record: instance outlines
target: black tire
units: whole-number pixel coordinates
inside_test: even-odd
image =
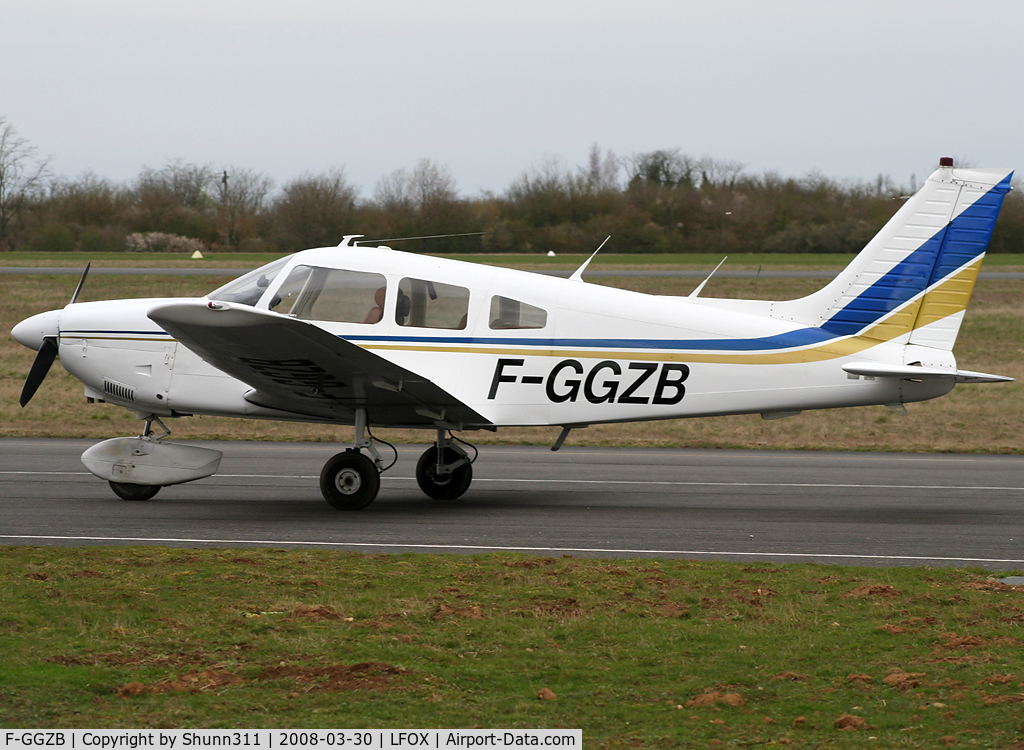
[[[439,477],[436,472],[437,456],[437,446],[432,446],[423,453],[417,463],[416,472],[417,483],[421,489],[428,497],[438,500],[453,500],[463,495],[468,489],[471,483],[473,474],[471,464],[467,463],[459,467],[445,477]],[[444,458],[446,463],[453,463],[460,458],[460,454],[451,448],[446,448]]]
[[[369,505],[377,496],[380,486],[380,475],[374,462],[358,451],[350,449],[331,457],[325,465],[321,473],[320,486],[324,499],[333,507],[339,510],[359,510]]]
[[[161,485],[143,485],[127,483],[120,483],[109,480],[109,484],[114,493],[120,498],[127,501],[147,501],[156,495],[161,488]]]

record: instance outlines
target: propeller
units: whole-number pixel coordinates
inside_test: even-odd
[[[83,288],[85,281],[91,267],[91,261],[89,261],[86,266],[69,304],[74,304]]]
[[[49,371],[58,354],[59,328],[52,324],[57,322],[57,318],[51,318],[52,313],[45,313],[25,321],[19,326],[24,326],[34,320],[39,321],[45,316],[48,320],[37,327],[52,327],[57,328],[57,335],[43,335],[37,353],[23,387],[19,402],[22,407],[26,406],[39,388]],[[91,266],[91,261],[85,268],[69,304],[75,303],[83,287]]]
[[[19,401],[22,407],[26,406],[37,390],[46,376],[58,353],[58,345],[55,337],[45,337],[39,349],[23,388]]]

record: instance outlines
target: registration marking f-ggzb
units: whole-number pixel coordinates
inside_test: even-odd
[[[688,365],[679,363],[631,362],[625,368],[616,360],[602,360],[588,369],[577,359],[561,359],[544,375],[520,375],[514,370],[525,365],[524,358],[499,358],[496,363],[488,395],[488,400],[494,400],[502,384],[542,385],[546,398],[553,403],[577,402],[581,397],[594,404],[611,403],[667,405],[678,404],[685,395],[684,383],[690,372]],[[653,394],[649,384],[653,380]]]

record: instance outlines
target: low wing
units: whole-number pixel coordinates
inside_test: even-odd
[[[490,425],[488,420],[427,379],[320,328],[314,324],[248,306],[192,300],[159,305],[149,311],[148,316],[179,341],[215,367],[254,387],[245,397],[250,403],[287,412],[351,423],[356,408],[366,408],[372,424],[415,427],[438,426],[453,428]]]
[[[971,371],[924,367],[911,365],[895,365],[867,362],[858,362],[843,365],[842,369],[848,373],[873,377],[893,377],[912,380],[920,380],[955,377],[957,383],[973,383],[1012,382],[1014,378]]]

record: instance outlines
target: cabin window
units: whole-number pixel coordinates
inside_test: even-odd
[[[209,294],[208,299],[253,306],[257,303],[282,269],[291,258],[285,257],[248,273],[228,283]]]
[[[296,266],[278,290],[269,309],[304,320],[317,320],[339,322],[373,324],[383,319],[383,309],[386,292],[386,278],[381,274],[303,266]]]
[[[543,309],[514,299],[495,295],[491,300],[489,318],[489,328],[496,330],[523,329],[536,329],[543,328],[547,321],[547,312]]]
[[[469,301],[469,290],[463,287],[417,279],[404,278],[400,281],[395,313],[395,321],[402,326],[458,330],[466,329]]]

